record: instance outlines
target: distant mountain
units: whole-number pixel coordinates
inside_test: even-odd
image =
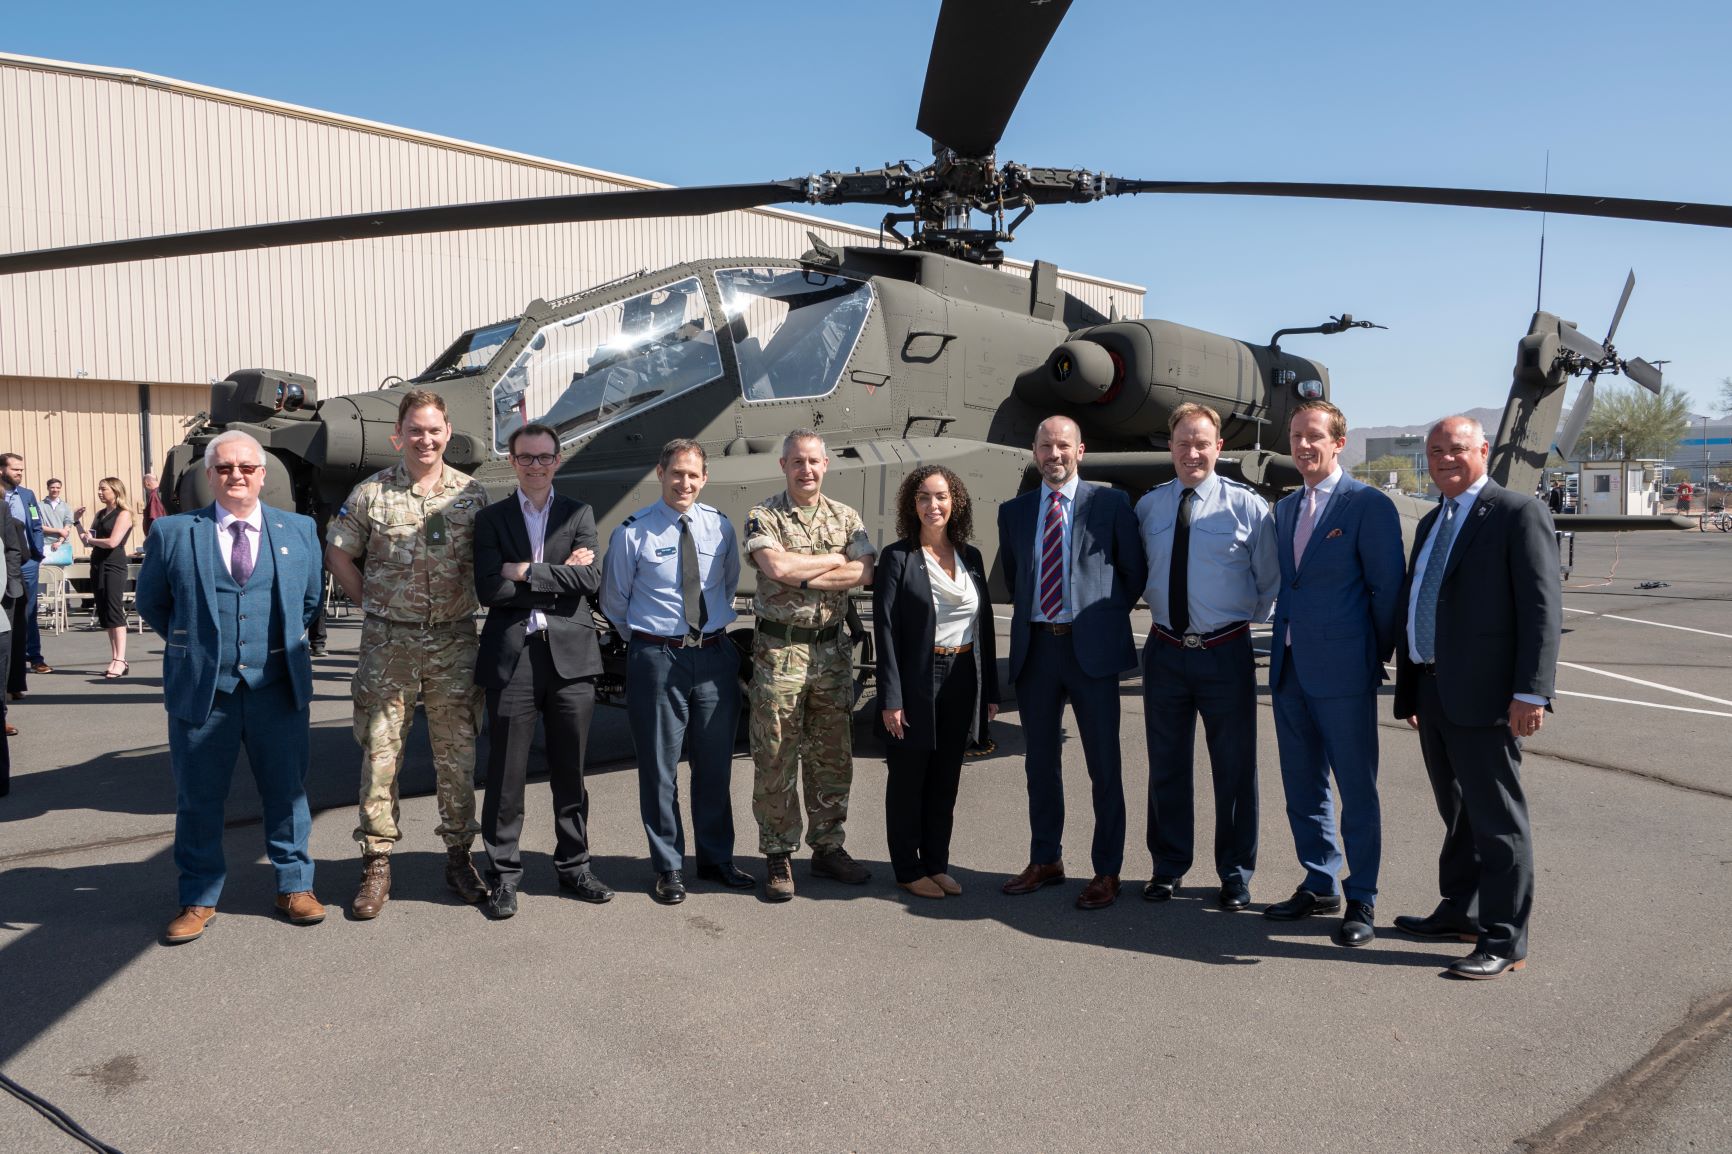
[[[1361,428],[1350,428],[1346,445],[1341,457],[1342,467],[1350,469],[1365,462],[1365,446],[1368,438],[1410,435],[1424,436],[1436,420],[1447,414],[1439,415],[1420,424],[1405,426],[1376,426]],[[1486,427],[1488,436],[1495,436],[1497,427],[1502,418],[1502,408],[1485,407],[1467,410],[1465,415],[1477,419]]]

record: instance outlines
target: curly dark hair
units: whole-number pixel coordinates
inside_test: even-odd
[[[935,475],[944,478],[952,499],[951,515],[946,527],[946,536],[959,551],[972,537],[972,505],[966,487],[959,476],[943,465],[928,464],[919,467],[906,476],[899,488],[896,500],[897,532],[901,539],[918,542],[920,534],[920,522],[916,509],[915,494],[925,480]]]

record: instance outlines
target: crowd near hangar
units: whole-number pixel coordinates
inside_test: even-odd
[[[115,474],[134,486],[146,468],[158,468],[188,419],[208,407],[210,383],[240,368],[270,367],[314,376],[320,397],[370,390],[393,377],[417,374],[463,330],[518,314],[531,299],[559,297],[646,268],[727,255],[798,257],[817,237],[830,246],[877,244],[879,233],[785,210],[753,209],[708,216],[467,231],[180,258],[0,277],[0,448],[24,454],[32,483],[62,476],[73,504],[94,502],[96,479]],[[159,234],[449,203],[659,187],[651,181],[127,70],[0,54],[0,246],[11,252]],[[1067,271],[1060,287],[1102,312],[1140,317],[1143,288]]]

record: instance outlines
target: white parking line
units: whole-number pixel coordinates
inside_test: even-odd
[[[1724,638],[1732,639],[1732,634],[1639,619],[1630,618],[1612,614],[1601,614],[1604,618],[1608,619],[1648,625]]]
[[[1732,707],[1732,701],[1666,685],[1571,662],[1559,661],[1559,666],[1583,671],[1651,688],[1717,704]]]
[[[1556,694],[1561,697],[1577,697],[1609,702],[1637,705],[1652,708],[1703,715],[1732,718],[1732,712],[1717,711],[1613,697],[1573,691],[1555,690]]]

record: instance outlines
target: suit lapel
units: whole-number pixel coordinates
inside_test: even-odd
[[[543,550],[544,561],[550,564],[562,563],[575,546],[575,502],[556,493],[551,496]]]
[[[1461,563],[1461,559],[1484,521],[1491,516],[1490,500],[1499,488],[1494,481],[1488,480],[1465,514],[1463,523],[1458,526],[1447,561],[1443,579],[1446,583]]]
[[[508,507],[506,513],[506,521],[513,538],[513,544],[523,561],[531,561],[533,557],[533,549],[525,516],[522,509],[520,492],[515,489],[508,499]],[[557,497],[550,497],[548,524],[550,529],[552,524],[552,503]]]
[[[262,521],[261,550],[272,555],[273,570],[281,570],[300,559],[291,552],[291,539],[281,515],[277,510],[261,504]],[[293,623],[301,620],[301,608],[290,603],[290,590],[297,588],[297,583],[288,579],[289,573],[279,572],[275,581],[275,596],[283,615],[285,634],[291,630]]]
[[[1093,493],[1095,487],[1089,483],[1079,481],[1073,503],[1070,539],[1070,567],[1072,575],[1072,586],[1073,592],[1081,558],[1087,554],[1087,546],[1090,540],[1087,519]]]
[[[217,508],[214,504],[203,511],[202,521],[195,521],[193,528],[195,564],[203,603],[210,607],[213,614],[216,601],[216,572],[223,566],[217,534]]]

